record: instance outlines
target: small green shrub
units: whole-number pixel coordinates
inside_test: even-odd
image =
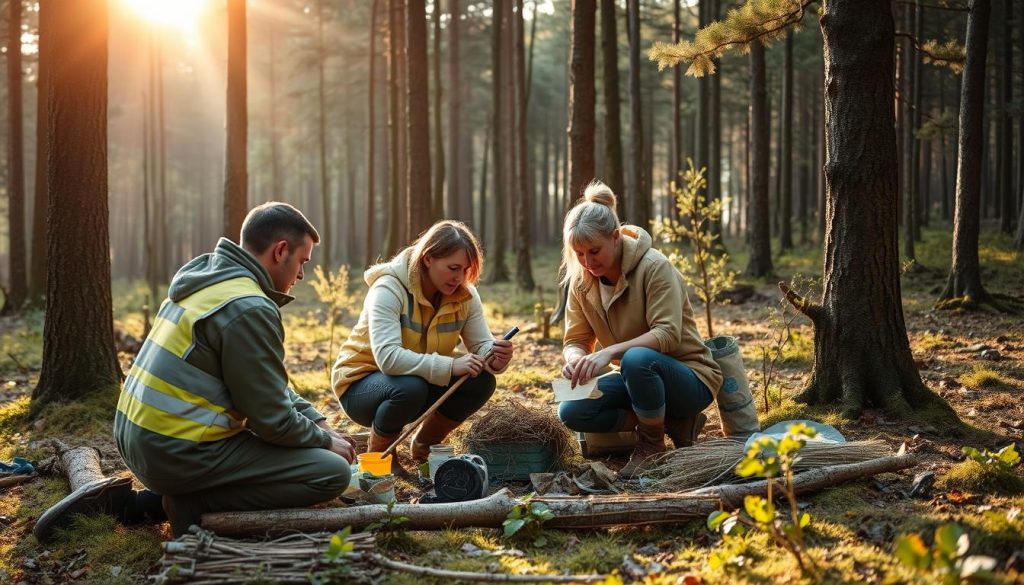
[[[939,582],[945,585],[957,585],[965,578],[983,576],[991,572],[996,566],[996,559],[981,555],[967,555],[970,547],[970,538],[957,523],[948,523],[935,529],[933,545],[930,549],[919,534],[908,534],[897,537],[894,546],[894,555],[905,565],[920,573],[931,573],[939,578]]]
[[[997,372],[976,364],[971,372],[962,375],[957,379],[960,383],[969,388],[975,389],[999,386],[1004,382]]]

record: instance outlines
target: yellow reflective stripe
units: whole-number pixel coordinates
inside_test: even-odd
[[[117,409],[124,414],[133,424],[155,433],[178,439],[189,440],[195,442],[209,442],[229,438],[241,432],[244,428],[226,429],[221,427],[204,425],[149,407],[122,390]]]
[[[219,405],[215,404],[204,398],[171,384],[143,369],[136,364],[132,368],[128,375],[135,378],[144,385],[183,401],[200,406],[219,413],[226,413],[227,409]]]
[[[238,277],[209,286],[181,300],[177,304],[184,312],[178,316],[177,322],[169,320],[158,314],[150,334],[149,339],[179,357],[184,357],[193,345],[193,328],[195,323],[229,302],[241,297],[252,296],[266,296],[255,281],[247,277]]]

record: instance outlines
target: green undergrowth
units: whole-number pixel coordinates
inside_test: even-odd
[[[985,465],[974,460],[968,459],[953,466],[940,480],[940,484],[948,489],[958,489],[962,491],[976,493],[992,493],[1006,495],[1024,495],[1024,478],[1019,471],[1011,469],[1004,469],[994,465]]]
[[[1004,384],[1003,380],[998,373],[991,369],[980,365],[975,365],[970,372],[961,375],[958,379],[960,383],[969,388],[975,389],[996,387]]]

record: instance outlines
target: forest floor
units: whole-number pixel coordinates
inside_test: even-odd
[[[922,269],[907,272],[903,279],[904,310],[912,348],[924,382],[950,403],[965,425],[961,429],[938,428],[927,421],[890,420],[883,412],[866,410],[858,420],[843,420],[835,410],[805,408],[791,400],[809,375],[813,358],[813,334],[803,317],[792,323],[793,341],[785,348],[766,412],[760,387],[761,347],[770,347],[780,325],[770,314],[780,306],[774,280],[821,276],[821,252],[805,247],[776,257],[777,279],[752,283],[760,296],[742,304],[714,308],[716,333],[739,338],[764,426],[786,419],[810,418],[834,425],[849,439],[881,438],[894,449],[911,440],[922,459],[916,468],[841,485],[801,499],[812,518],[808,537],[809,553],[822,569],[816,576],[801,576],[793,558],[761,532],[724,541],[699,520],[679,525],[577,532],[546,530],[544,546],[521,540],[504,541],[499,530],[482,529],[424,532],[400,531],[379,543],[392,558],[453,570],[546,574],[616,574],[610,582],[695,583],[936,582],[940,573],[909,569],[893,555],[895,537],[917,532],[930,547],[936,527],[955,521],[969,534],[969,554],[991,555],[998,564],[992,582],[1024,582],[1024,477],[1019,466],[1007,476],[965,459],[961,447],[996,449],[1014,442],[1024,447],[1024,315],[939,312],[931,309],[949,268],[950,231],[931,228],[917,249]],[[84,518],[43,547],[30,534],[36,517],[67,493],[67,482],[57,475],[0,491],[0,582],[54,583],[78,580],[131,583],[143,581],[161,555],[160,542],[170,538],[168,526],[125,529],[108,517]],[[109,433],[117,391],[84,402],[48,408],[34,421],[28,418],[29,397],[40,372],[42,314],[0,319],[0,461],[17,455],[41,460],[52,453],[47,439],[98,446],[107,475],[125,472]],[[328,389],[327,366],[358,313],[362,296],[361,278],[352,277],[356,295],[335,331],[332,350],[324,306],[305,282],[294,291],[299,300],[284,310],[288,334],[288,367],[296,389],[342,425],[336,403]],[[497,397],[516,396],[534,409],[551,409],[549,381],[560,371],[560,345],[531,329],[516,338],[516,357],[511,370],[500,377]],[[980,249],[983,277],[990,291],[1019,296],[1024,289],[1024,255],[1013,251],[1010,240],[985,229]],[[538,293],[524,294],[508,283],[480,286],[494,332],[531,322]],[[123,350],[142,332],[142,285],[115,284],[115,325]],[[541,250],[534,264],[534,278],[546,284],[542,301],[553,306],[557,250]],[[929,498],[907,497],[915,473],[931,469],[939,479]],[[403,574],[386,574],[384,582],[421,583],[431,579]],[[712,414],[704,438],[717,434],[718,416]],[[399,490],[402,498],[417,495],[413,485]],[[702,307],[695,303],[699,326],[703,331]],[[133,355],[121,352],[125,371]],[[731,264],[742,268],[745,258],[734,257]]]

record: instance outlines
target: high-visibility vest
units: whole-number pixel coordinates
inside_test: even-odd
[[[209,442],[229,438],[245,429],[245,418],[235,410],[224,382],[185,361],[194,346],[193,334],[195,324],[219,310],[231,302],[245,297],[266,296],[257,283],[249,277],[238,277],[209,286],[177,302],[167,299],[162,303],[151,331],[143,345],[123,385],[117,408],[131,422],[152,432],[173,438],[197,442]]]

